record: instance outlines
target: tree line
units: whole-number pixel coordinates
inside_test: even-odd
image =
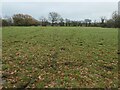
[[[61,15],[56,12],[50,12],[48,15],[48,19],[42,16],[42,18],[41,16],[39,20],[38,20],[27,14],[15,14],[11,17],[0,18],[0,22],[2,22],[2,24],[0,25],[5,26],[78,26],[93,27],[101,27],[116,28],[120,28],[120,16],[116,10],[112,15],[112,18],[110,19],[105,19],[107,18],[103,16],[101,17],[100,18],[101,22],[95,22],[97,21],[92,22],[92,20],[88,19],[82,20],[84,21],[78,21],[72,20],[65,18],[67,19],[62,18]]]

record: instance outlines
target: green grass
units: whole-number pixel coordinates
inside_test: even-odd
[[[4,27],[2,31],[3,31],[3,45],[2,49],[3,49],[2,55],[3,59],[2,63],[3,67],[3,75],[2,77],[5,81],[6,82],[2,85],[7,88],[17,87],[23,88],[28,87],[32,88],[34,87],[39,88],[50,87],[54,87],[58,88],[62,87],[71,88],[69,87],[78,88],[101,88],[110,87],[117,88],[118,86],[118,66],[117,68],[118,58],[117,52],[118,46],[118,33],[117,29],[109,28],[97,28],[87,27],[89,28],[83,27]]]

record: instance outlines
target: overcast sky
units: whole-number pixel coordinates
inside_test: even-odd
[[[0,0],[2,2],[116,2],[120,1],[120,0]]]
[[[95,2],[93,1],[95,0],[92,0],[92,2],[37,2],[36,0],[33,2],[19,2],[20,1],[18,0],[18,2],[15,2],[13,1],[15,0],[10,0],[7,3],[7,0],[4,0],[4,2],[2,2],[2,16],[12,16],[14,14],[20,13],[32,15],[34,18],[38,19],[42,16],[48,17],[48,13],[51,12],[57,12],[64,18],[66,18],[74,20],[83,20],[87,18],[94,20],[99,20],[101,16],[107,16],[105,17],[110,18],[114,10],[115,12],[118,8],[118,0],[117,2],[114,0],[115,1],[109,0],[111,2],[101,2],[99,1],[101,0],[97,0],[100,2]],[[72,1],[74,0],[69,0]],[[11,1],[12,1],[14,2],[10,2]],[[88,0],[84,0],[86,1]]]

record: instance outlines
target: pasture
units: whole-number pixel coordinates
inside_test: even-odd
[[[118,29],[108,28],[86,27],[41,27],[37,26],[39,27],[3,27],[2,33],[3,37],[2,42],[2,64],[3,74],[2,79],[4,80],[3,87],[8,88],[43,88],[47,87],[62,88],[66,87],[67,88],[101,88],[110,87],[117,88],[118,86],[118,69],[117,65],[118,61],[118,54],[117,56],[118,48]]]

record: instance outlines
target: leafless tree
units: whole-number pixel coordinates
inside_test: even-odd
[[[116,28],[119,27],[120,29],[120,16],[117,11],[114,11],[112,15],[112,18],[114,22]]]
[[[46,18],[42,16],[41,18],[40,16],[40,22],[42,26],[46,26],[48,21],[47,20]]]
[[[101,24],[104,24],[106,19],[106,18],[107,17],[103,16],[99,18],[101,18]]]
[[[54,25],[54,24],[58,22],[61,17],[57,12],[50,12],[48,17],[52,24],[53,27]]]
[[[91,20],[90,19],[86,19],[84,20],[86,25],[87,26],[91,24]]]

